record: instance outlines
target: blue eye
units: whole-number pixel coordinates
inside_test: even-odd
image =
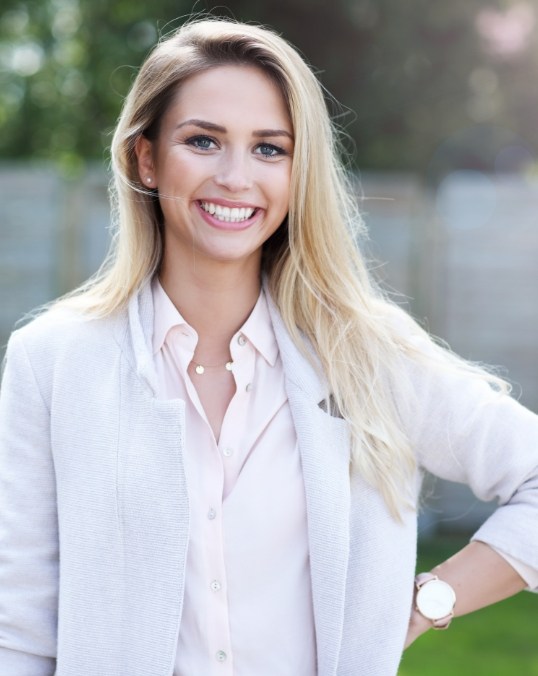
[[[284,149],[279,147],[271,144],[264,143],[257,146],[257,149],[261,155],[268,158],[286,154]]]
[[[186,141],[187,144],[199,149],[204,150],[208,150],[212,149],[215,145],[215,143],[213,139],[207,136],[198,135],[200,136],[195,136],[188,139]]]

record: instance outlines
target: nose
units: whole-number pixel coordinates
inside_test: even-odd
[[[249,159],[241,149],[235,149],[223,154],[214,179],[216,184],[232,193],[241,193],[251,188],[253,181]]]

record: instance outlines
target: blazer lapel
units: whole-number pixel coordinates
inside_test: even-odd
[[[189,524],[189,509],[187,483],[183,457],[185,423],[183,402],[179,400],[159,400],[156,396],[157,378],[151,355],[151,334],[154,320],[150,285],[130,300],[128,341],[124,343],[123,357],[127,362],[122,371],[122,415],[119,427],[117,470],[118,476],[118,508],[122,534],[124,566],[123,585],[125,615],[122,628],[132,647],[125,656],[122,673],[137,676],[148,674],[171,676],[183,601]]]
[[[350,461],[350,438],[347,422],[323,410],[323,402],[327,394],[326,387],[313,366],[294,345],[277,310],[268,296],[268,302],[284,368],[290,409],[293,417],[301,456],[307,506],[310,561],[318,659],[318,676],[333,676],[337,671],[343,627],[347,570],[349,553]]]

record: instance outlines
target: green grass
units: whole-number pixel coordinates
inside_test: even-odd
[[[514,597],[467,616],[455,619],[447,631],[430,631],[418,639],[405,653],[398,676],[538,676],[538,594],[523,592]],[[456,539],[444,538],[422,543],[419,549],[419,570],[428,570],[457,551],[465,542]]]

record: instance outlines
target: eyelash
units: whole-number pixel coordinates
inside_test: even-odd
[[[210,137],[202,135],[197,135],[186,139],[185,143],[194,147],[201,150],[210,150],[211,148],[206,147],[202,147],[198,144],[202,141],[207,141],[216,144],[215,140]]]
[[[266,155],[262,153],[259,153],[268,158],[280,156],[287,155],[287,153],[285,149],[279,146],[273,144],[267,143],[260,143],[256,148],[268,148],[275,152],[270,155]]]
[[[217,141],[209,136],[201,135],[196,135],[185,140],[186,145],[190,145],[199,150],[206,151],[212,150],[214,148],[198,145],[202,142],[208,142],[217,145]],[[259,153],[263,158],[270,158],[288,155],[287,151],[283,148],[274,144],[268,143],[259,143],[256,147],[257,149],[266,148],[271,150],[271,154]]]

